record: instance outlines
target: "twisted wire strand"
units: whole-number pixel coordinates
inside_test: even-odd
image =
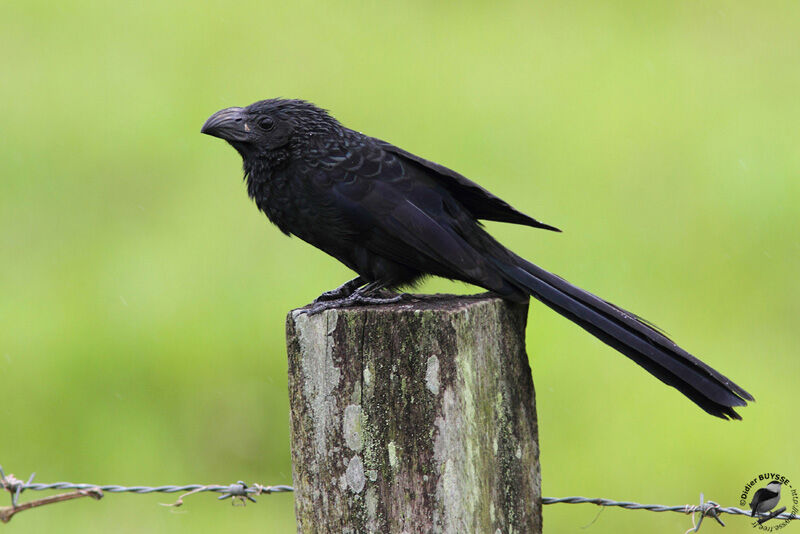
[[[170,493],[194,491],[199,492],[214,492],[234,495],[238,494],[237,488],[241,483],[230,485],[210,485],[192,484],[188,485],[137,486],[77,484],[68,482],[57,482],[49,484],[39,483],[21,484],[21,490],[81,490],[98,489],[104,492],[113,493],[123,493],[127,492],[140,494],[157,493]],[[570,496],[561,498],[545,497],[541,498],[544,505],[557,504],[593,504],[606,507],[617,507],[633,510],[645,510],[655,512],[676,512],[686,514],[694,512],[702,512],[703,505],[686,505],[670,506],[658,504],[645,504],[629,501],[618,501],[602,498],[590,498],[579,496]],[[244,493],[251,494],[263,494],[289,492],[294,491],[293,487],[288,485],[254,485],[243,489]],[[751,511],[733,507],[722,507],[713,503],[705,503],[721,514],[751,516]],[[800,517],[787,512],[774,517],[780,520],[798,520]]]
[[[687,514],[695,512],[702,512],[713,509],[719,514],[741,515],[751,517],[751,511],[733,507],[722,507],[712,501],[699,505],[691,505],[669,506],[658,504],[644,504],[627,501],[617,501],[601,498],[590,498],[578,496],[571,496],[562,498],[542,497],[542,504],[594,504],[599,506],[612,507],[617,507],[634,510],[645,510],[655,512],[677,512]],[[781,520],[799,520],[800,516],[785,512],[773,518]]]
[[[255,502],[254,496],[274,493],[293,492],[294,488],[288,485],[266,485],[256,484],[248,485],[241,481],[228,485],[206,485],[198,484],[178,485],[144,486],[98,485],[83,483],[60,482],[50,483],[34,483],[32,474],[26,483],[10,475],[6,476],[0,466],[0,488],[9,491],[12,496],[12,506],[16,508],[19,495],[26,490],[40,491],[51,490],[99,490],[105,493],[132,493],[139,494],[162,493],[183,493],[190,494],[204,492],[221,493],[220,500],[235,497]],[[723,507],[713,501],[704,502],[702,493],[699,505],[689,505],[669,506],[658,504],[645,504],[629,501],[618,501],[602,498],[590,498],[579,496],[572,496],[559,498],[542,497],[542,505],[559,504],[592,504],[604,507],[617,507],[630,510],[644,510],[654,512],[676,512],[686,514],[700,513],[700,520],[690,531],[698,531],[704,517],[711,517],[724,526],[718,516],[726,514],[752,517],[750,511],[734,507]],[[774,520],[799,520],[800,516],[785,512],[775,516]]]
[[[49,484],[37,483],[23,484],[21,489],[38,491],[49,490],[82,490],[97,489],[109,493],[135,493],[139,494],[189,492],[189,491],[204,492],[231,493],[235,495],[241,492],[248,494],[263,494],[287,492],[293,492],[293,487],[285,485],[264,485],[256,484],[240,489],[241,483],[229,485],[204,485],[198,484],[180,485],[167,485],[151,487],[147,486],[96,485],[83,483],[57,482]]]

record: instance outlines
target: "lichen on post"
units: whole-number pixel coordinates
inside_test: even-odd
[[[510,303],[488,295],[466,296],[421,296],[395,304],[330,310],[310,317],[296,309],[287,317],[293,472],[298,533],[421,532],[541,533],[541,501],[538,439],[533,385],[524,344],[527,305]]]

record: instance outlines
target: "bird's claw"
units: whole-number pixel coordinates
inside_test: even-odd
[[[322,295],[310,306],[301,310],[299,312],[312,316],[330,309],[363,305],[377,305],[395,303],[408,297],[408,294],[404,293],[390,296],[374,296],[375,294],[357,290],[348,296],[331,300],[319,300],[327,294]],[[326,293],[333,293],[342,288],[340,288]]]
[[[316,303],[327,302],[331,301],[340,300],[347,297],[347,294],[344,287],[340,287],[335,289],[325,292],[318,296],[313,302]]]
[[[356,278],[347,282],[332,290],[324,292],[313,301],[315,304],[321,302],[340,300],[352,295],[364,281],[360,278]]]

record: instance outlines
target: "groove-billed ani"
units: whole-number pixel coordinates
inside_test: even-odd
[[[464,281],[487,289],[507,299],[525,302],[531,295],[624,354],[665,383],[676,388],[708,413],[723,418],[740,418],[733,408],[754,399],[747,391],[685,351],[640,318],[581,289],[527,261],[502,246],[483,229],[478,220],[494,220],[559,231],[520,212],[486,190],[456,172],[412,154],[383,141],[346,128],[323,110],[301,100],[274,99],[257,102],[246,108],[226,108],[209,117],[201,132],[227,140],[241,155],[249,196],[282,232],[295,235],[341,261],[360,276],[337,289],[323,294],[310,309],[311,314],[335,306],[392,300],[381,296],[381,291],[411,284],[428,274]]]

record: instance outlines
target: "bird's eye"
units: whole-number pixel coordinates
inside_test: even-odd
[[[268,131],[274,128],[275,124],[274,120],[270,117],[263,117],[258,120],[259,127],[263,130]]]

